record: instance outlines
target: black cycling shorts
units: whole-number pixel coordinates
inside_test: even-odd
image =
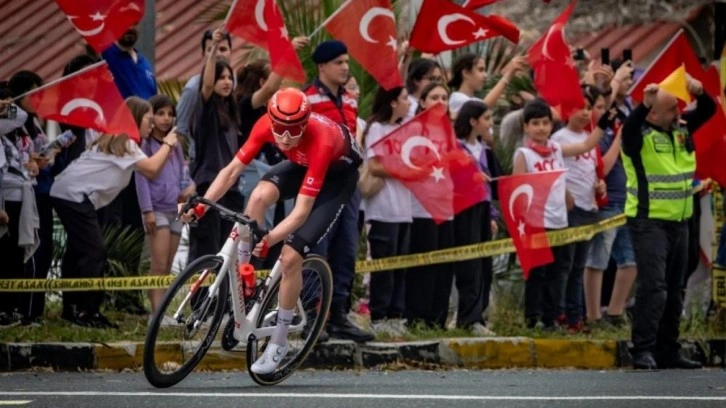
[[[290,246],[304,257],[329,233],[356,189],[359,175],[357,168],[351,166],[342,170],[336,171],[329,171],[326,175],[320,192],[316,198],[312,211],[303,225],[285,240],[285,244]],[[308,168],[286,160],[274,166],[261,179],[274,184],[280,193],[280,199],[286,200],[297,197]]]

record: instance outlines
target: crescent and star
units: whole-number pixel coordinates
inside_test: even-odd
[[[447,30],[449,25],[457,21],[465,21],[472,25],[476,26],[476,22],[468,16],[461,13],[454,13],[452,14],[445,15],[438,19],[437,26],[438,33],[443,43],[450,45],[458,45],[466,42],[466,40],[454,40],[448,35]],[[472,33],[476,39],[482,39],[487,36],[488,30],[479,27],[476,31]]]
[[[379,42],[371,37],[369,31],[369,27],[373,19],[378,16],[384,16],[389,18],[395,22],[395,17],[393,11],[389,9],[381,7],[371,7],[363,16],[359,24],[359,31],[362,38],[366,41],[372,43],[377,43]],[[397,50],[397,42],[395,38],[390,36],[387,45],[395,51]]]
[[[442,160],[440,154],[437,148],[433,142],[427,138],[422,136],[411,136],[403,145],[401,151],[401,158],[405,165],[415,170],[420,170],[422,169],[411,162],[411,157],[412,150],[416,147],[425,147],[431,149],[435,154],[438,160]],[[444,168],[433,166],[431,175],[437,182],[446,177],[443,175]]]
[[[513,215],[513,205],[517,198],[521,195],[525,195],[527,198],[527,207],[525,213],[528,211],[532,203],[534,194],[533,187],[529,184],[522,184],[515,189],[510,197],[508,205],[509,207],[509,213]],[[517,229],[521,237],[525,235],[525,225],[524,221],[520,219],[518,222]]]

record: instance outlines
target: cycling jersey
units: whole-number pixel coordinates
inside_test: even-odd
[[[291,162],[307,168],[305,176],[298,193],[317,198],[328,170],[337,171],[348,169],[356,169],[362,161],[361,149],[351,137],[347,128],[340,126],[325,116],[312,113],[299,144],[290,150],[281,152]],[[251,132],[250,137],[238,152],[236,156],[245,165],[249,164],[257,155],[265,143],[276,143],[271,127],[271,119],[266,115],[257,121]]]

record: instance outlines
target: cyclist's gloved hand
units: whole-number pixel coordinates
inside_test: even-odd
[[[206,213],[207,207],[202,204],[197,204],[194,208],[190,209],[185,213],[180,215],[180,219],[182,222],[189,223],[199,219]]]
[[[264,259],[267,257],[269,250],[269,245],[267,236],[264,236],[257,244],[253,252],[253,255],[259,259]]]

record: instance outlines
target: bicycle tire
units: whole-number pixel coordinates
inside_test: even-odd
[[[323,257],[316,255],[307,256],[303,263],[303,270],[312,269],[316,271],[321,279],[321,293],[318,312],[314,323],[302,347],[295,356],[272,373],[263,375],[251,372],[251,367],[258,357],[255,345],[260,340],[252,338],[248,339],[246,359],[249,375],[258,385],[269,386],[276,385],[291,376],[307,357],[314,346],[326,322],[332,299],[332,272],[328,263]],[[271,287],[262,303],[261,312],[256,323],[256,327],[260,327],[264,320],[266,310],[279,292],[281,279]]]
[[[229,282],[226,278],[221,283],[218,290],[216,304],[210,304],[209,308],[202,307],[204,315],[208,315],[209,309],[213,308],[212,320],[209,324],[209,330],[189,360],[180,365],[178,369],[168,373],[161,372],[156,364],[157,349],[163,355],[162,347],[157,348],[157,341],[162,320],[167,309],[177,293],[184,287],[186,282],[196,274],[204,270],[212,270],[218,275],[223,263],[223,259],[215,255],[208,255],[199,258],[187,266],[183,272],[177,277],[167,291],[159,308],[154,314],[148,329],[144,344],[143,367],[145,376],[149,383],[158,388],[165,388],[170,387],[180,382],[194,370],[209,349],[218,331],[227,306],[227,299],[229,295]],[[189,329],[188,323],[178,325],[180,329]],[[179,349],[183,351],[183,345],[179,344]],[[206,321],[203,315],[199,320]],[[192,313],[196,314],[196,308]],[[166,361],[166,365],[172,365]]]

